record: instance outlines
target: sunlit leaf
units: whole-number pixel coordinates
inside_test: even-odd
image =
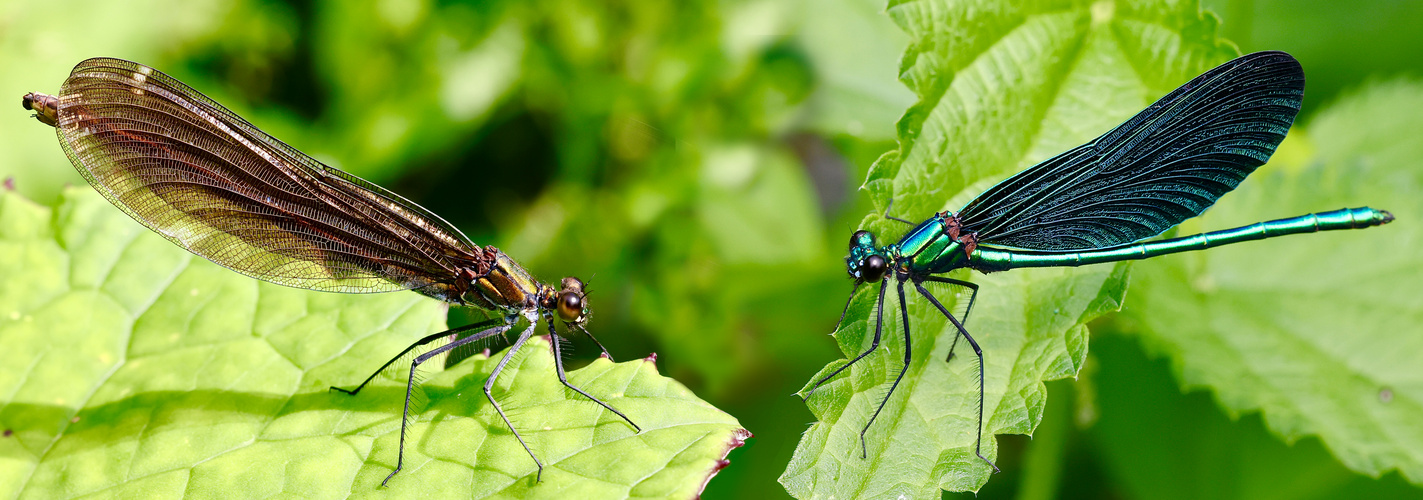
[[[569,374],[569,381],[624,411],[644,429],[636,435],[621,419],[563,387],[556,378],[548,342],[536,337],[509,363],[493,390],[524,438],[546,463],[542,482],[534,482],[535,466],[485,398],[481,388],[499,357],[477,356],[443,372],[431,366],[410,432],[404,469],[384,491],[379,486],[396,461],[404,383],[384,377],[355,397],[327,391],[329,385],[352,386],[414,339],[444,327],[444,305],[412,293],[357,295],[316,293],[257,282],[197,258],[134,223],[88,188],[71,188],[58,208],[40,207],[12,193],[0,197],[0,375],[0,496],[28,498],[65,498],[97,493],[115,496],[333,497],[384,492],[510,498],[691,497],[725,464],[724,456],[748,436],[735,419],[702,401],[677,382],[659,375],[654,361],[596,362]]]

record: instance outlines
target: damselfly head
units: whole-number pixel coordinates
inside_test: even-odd
[[[23,96],[22,105],[26,110],[36,111],[35,118],[45,124],[51,126],[57,126],[57,114],[58,98],[54,96],[38,93],[28,93]]]
[[[846,258],[847,272],[852,278],[861,281],[877,281],[882,278],[888,269],[888,262],[875,246],[875,238],[869,231],[859,230],[852,235],[849,247],[849,254]]]
[[[560,319],[568,323],[581,324],[587,321],[589,312],[586,299],[584,282],[574,277],[565,277],[561,283],[562,287],[555,296],[555,310]]]
[[[873,249],[875,246],[875,238],[873,234],[865,230],[857,230],[852,236],[849,243],[849,249],[852,253],[857,249]]]

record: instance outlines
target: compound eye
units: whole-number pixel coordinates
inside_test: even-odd
[[[867,244],[872,247],[874,239],[873,234],[865,230],[859,230],[852,234],[849,243],[849,248],[852,252],[856,248],[862,245]]]
[[[872,255],[864,260],[862,274],[864,281],[876,281],[882,278],[888,270],[888,266],[886,260],[882,257],[878,255]]]
[[[571,291],[565,291],[559,294],[556,308],[558,316],[565,322],[574,322],[581,318],[583,311],[584,302],[581,294]]]

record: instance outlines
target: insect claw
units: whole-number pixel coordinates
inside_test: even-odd
[[[994,463],[979,453],[977,451],[976,453],[977,456],[986,463],[992,468],[994,474],[1000,473],[1001,471]]]

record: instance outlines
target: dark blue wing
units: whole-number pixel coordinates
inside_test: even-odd
[[[1192,79],[1119,126],[1095,140],[1037,164],[1001,182],[972,201],[958,214],[966,231],[978,233],[980,243],[1011,248],[1044,251],[1075,251],[1117,246],[1152,237],[1205,210],[1268,159],[1286,135],[1300,107],[1305,82],[1302,67],[1291,55],[1281,52],[1259,52],[1239,57]]]

